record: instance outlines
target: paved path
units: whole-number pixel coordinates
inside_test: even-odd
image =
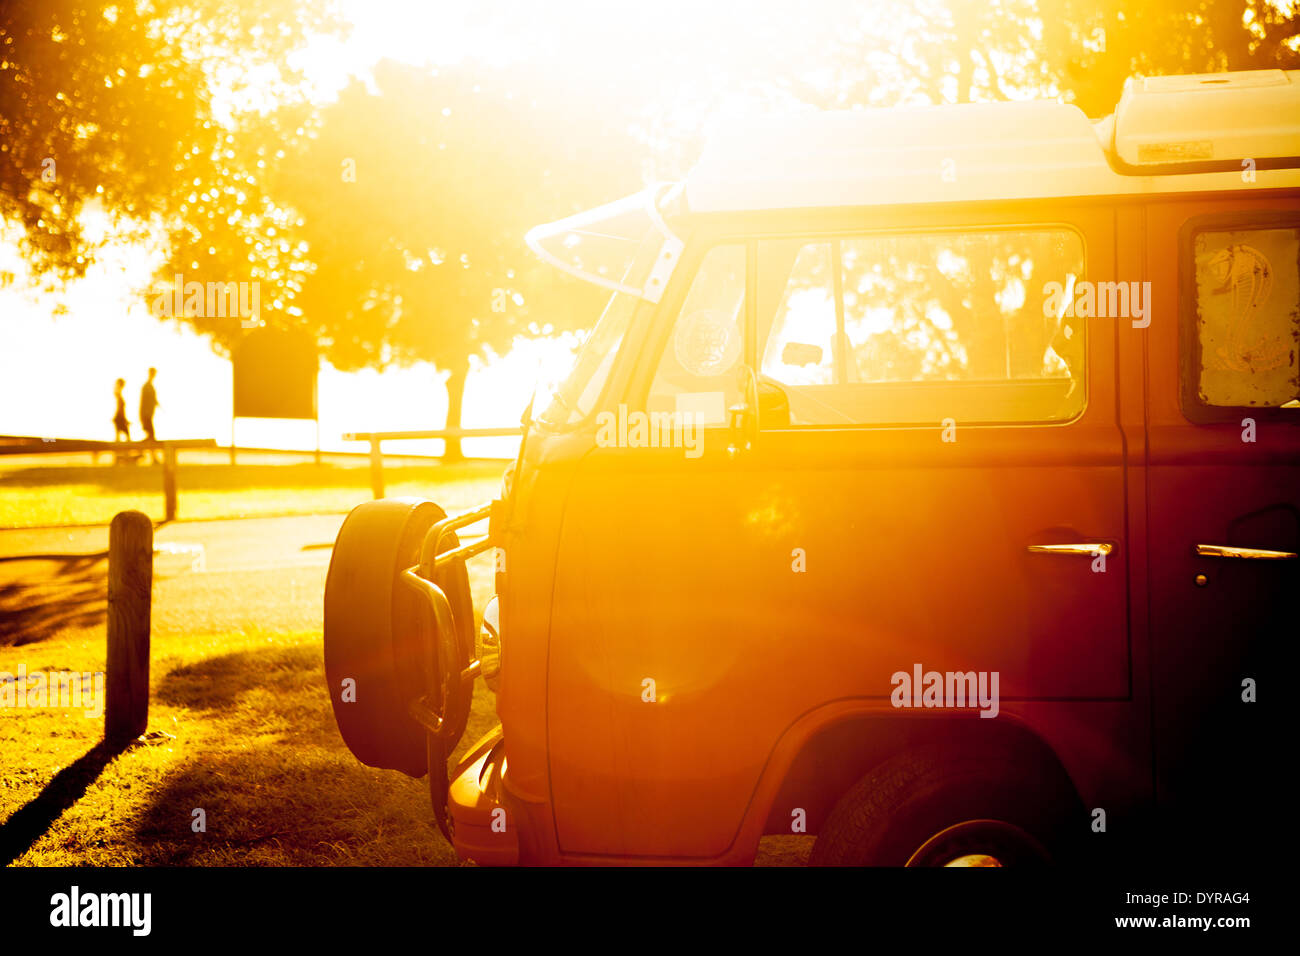
[[[154,627],[157,632],[217,632],[248,627],[280,631],[321,629],[323,583],[342,514],[172,523],[156,529]],[[48,636],[61,630],[101,627],[103,592],[107,563],[108,527],[0,530],[0,644]]]
[[[208,571],[248,570],[328,564],[331,545],[344,518],[342,514],[179,522],[163,525],[155,530],[155,545],[199,544],[204,546]],[[108,546],[108,526],[66,528],[0,530],[0,559],[26,555],[53,554],[88,554],[106,551]]]

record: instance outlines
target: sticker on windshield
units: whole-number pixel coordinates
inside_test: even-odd
[[[727,372],[739,360],[741,349],[741,337],[734,318],[718,309],[705,309],[690,314],[679,321],[674,338],[674,354],[680,366],[694,376],[716,376]]]

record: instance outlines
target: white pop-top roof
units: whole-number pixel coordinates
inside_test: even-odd
[[[685,186],[686,207],[695,212],[1156,193],[1300,186],[1300,168],[1255,168],[1252,182],[1243,174],[1245,158],[1265,167],[1268,160],[1300,157],[1300,71],[1271,70],[1198,76],[1150,78],[1129,83],[1115,115],[1094,124],[1076,107],[1048,101],[972,104],[920,108],[798,113],[731,123],[712,136]],[[1229,164],[1229,168],[1211,172],[1183,171],[1175,164],[1206,163]]]
[[[1140,78],[1127,85],[1115,114],[1115,152],[1124,163],[1143,168],[1161,164],[1300,156],[1300,71],[1262,70],[1230,73]]]

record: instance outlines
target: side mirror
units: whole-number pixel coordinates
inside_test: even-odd
[[[790,424],[790,411],[788,395],[778,383],[755,376],[752,370],[745,367],[746,386],[743,400],[728,408],[729,445],[727,454],[732,457],[751,450],[759,428],[788,428]]]
[[[742,401],[728,408],[728,425],[729,439],[727,449],[728,456],[733,458],[752,449],[753,438],[757,431],[757,417],[752,406]]]
[[[747,365],[740,365],[740,383],[741,397],[739,401],[728,408],[728,426],[729,438],[727,450],[728,457],[734,458],[752,449],[753,441],[757,434],[758,418],[757,378],[752,368]]]

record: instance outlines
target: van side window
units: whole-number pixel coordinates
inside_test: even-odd
[[[1192,245],[1195,280],[1195,331],[1197,360],[1194,365],[1196,399],[1204,406],[1233,408],[1252,407],[1280,407],[1300,400],[1300,227],[1201,230],[1195,234]]]
[[[762,377],[788,394],[792,427],[864,424],[929,424],[952,418],[971,423],[1064,421],[1077,416],[1085,406],[1084,323],[1068,309],[1074,284],[1083,277],[1083,243],[1078,233],[1061,227],[1039,229],[829,238],[821,240],[766,240],[759,242],[757,315]],[[1049,282],[1068,294],[1051,294]]]
[[[725,425],[728,408],[742,399],[746,252],[743,243],[715,246],[704,256],[681,307],[650,390],[647,412],[656,413],[677,413],[703,425]]]
[[[788,278],[773,290],[770,283],[759,291],[759,301],[763,302],[774,292],[780,295],[766,340],[760,369],[763,375],[777,382],[799,385],[834,385],[836,380],[834,365],[836,335],[839,327],[833,277],[832,243],[790,240],[763,242],[759,269],[761,277],[778,279],[788,271]]]

